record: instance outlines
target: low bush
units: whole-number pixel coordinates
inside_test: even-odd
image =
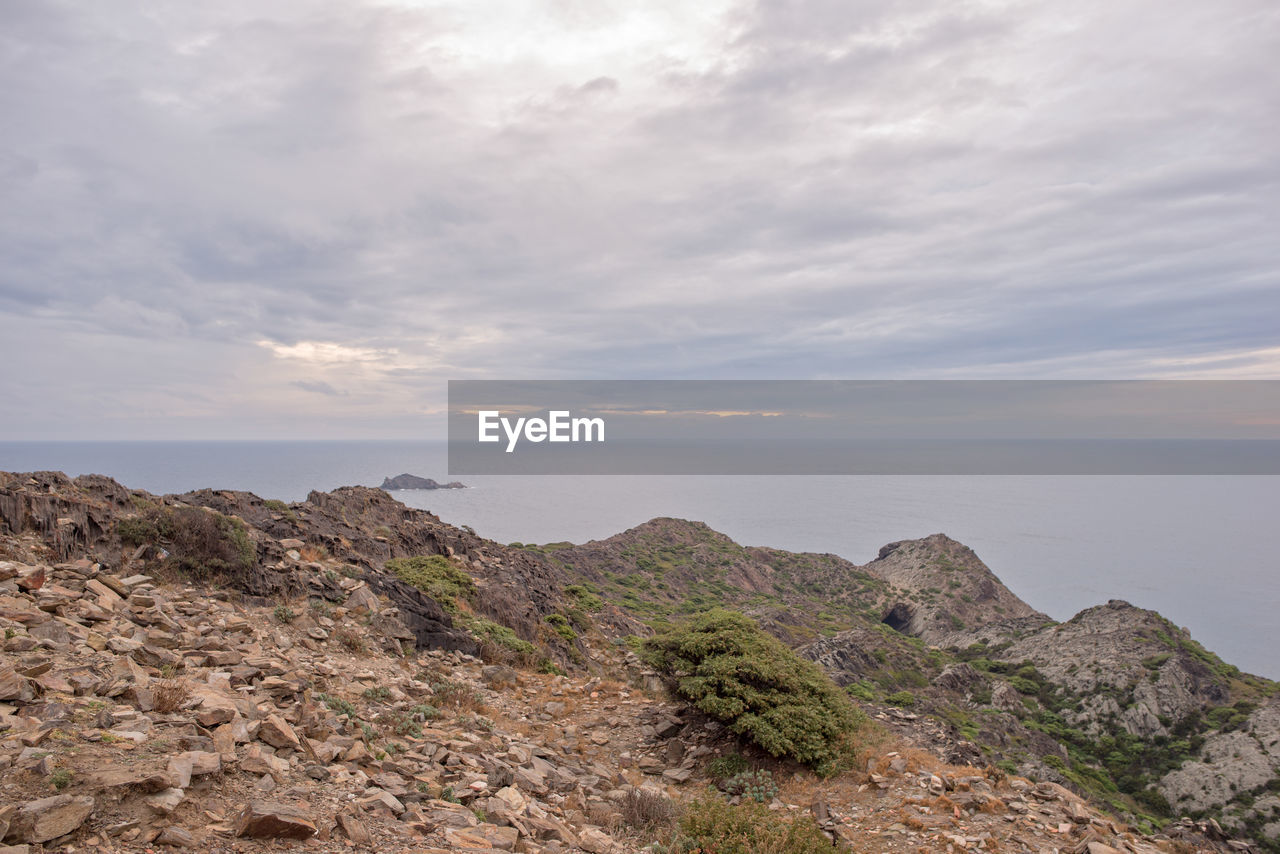
[[[832,774],[862,718],[839,688],[814,663],[801,658],[742,614],[715,608],[647,641],[644,648],[649,663],[675,680],[676,691],[700,711],[726,724],[731,732],[747,738],[775,757],[789,757],[809,766],[822,775]]]
[[[583,585],[570,585],[564,588],[564,593],[574,599],[577,607],[589,612],[601,610],[604,606],[603,600],[599,596]]]
[[[800,815],[788,820],[769,810],[763,804],[751,803],[735,806],[714,795],[708,795],[690,804],[679,824],[679,835],[670,849],[681,854],[780,854],[834,854],[838,849],[823,834],[811,817]]]
[[[458,613],[458,600],[470,600],[476,592],[475,580],[448,558],[440,555],[407,557],[388,560],[384,568],[407,583],[416,587],[437,601],[447,612]]]
[[[567,642],[571,643],[578,637],[577,633],[570,624],[569,619],[562,614],[554,613],[545,617],[545,622],[549,624],[560,637]]]
[[[874,688],[864,682],[857,682],[846,686],[846,692],[851,696],[866,702],[871,702],[875,700],[875,695]]]
[[[313,696],[316,700],[322,703],[329,709],[339,715],[344,715],[354,719],[357,715],[357,711],[353,704],[342,698],[333,696],[326,693],[317,693]]]
[[[138,516],[120,520],[117,524],[117,534],[126,546],[154,545],[163,547],[169,554],[167,559],[180,570],[197,580],[206,581],[219,577],[239,577],[256,563],[256,550],[243,523],[238,519],[196,507],[154,507]]]
[[[465,683],[448,680],[441,680],[432,685],[433,698],[438,706],[450,707],[459,711],[478,711],[484,709],[483,699],[475,689]]]
[[[367,650],[364,639],[358,634],[351,629],[341,628],[334,633],[333,638],[343,647],[351,653],[355,655],[363,655]]]
[[[472,634],[482,641],[489,641],[511,652],[523,655],[531,655],[535,653],[536,649],[533,644],[518,637],[512,629],[508,627],[483,618],[471,616],[468,620],[464,621]]]
[[[884,700],[890,705],[906,708],[913,707],[917,702],[915,696],[910,692],[905,690],[896,692],[887,696]]]
[[[1013,676],[1009,678],[1009,683],[1021,694],[1033,696],[1039,692],[1040,688],[1039,684],[1031,680],[1021,676]]]

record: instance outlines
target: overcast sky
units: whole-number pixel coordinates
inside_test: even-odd
[[[439,430],[447,378],[1280,378],[1280,6],[1273,0],[928,0],[613,3],[606,0],[154,3],[5,0],[0,7],[0,369],[0,438],[414,437]]]

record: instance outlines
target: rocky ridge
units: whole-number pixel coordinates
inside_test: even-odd
[[[530,673],[454,651],[393,655],[369,617],[396,619],[396,610],[359,579],[343,579],[343,604],[310,608],[295,616],[197,588],[160,584],[142,573],[122,577],[84,559],[55,565],[0,563],[0,617],[11,630],[3,647],[12,665],[0,670],[0,793],[0,836],[10,851],[266,850],[276,840],[305,840],[310,851],[414,851],[633,852],[644,846],[644,834],[626,828],[627,802],[639,792],[678,803],[697,791],[707,759],[732,748],[719,730],[643,689],[646,674],[632,654],[613,651],[606,663],[637,684]],[[797,774],[771,806],[779,811],[810,811],[831,836],[855,851],[990,850],[1155,852],[1168,850],[1176,837],[1212,846],[1213,827],[1186,825],[1165,840],[1144,838],[1057,786],[942,763],[925,753],[901,749],[872,751],[864,772],[825,783]]]
[[[1238,833],[1272,834],[1275,703],[1166,623],[1150,622],[1151,636],[1176,648],[1134,662],[1125,640],[1123,668],[1100,654],[1092,662],[1115,677],[1086,683],[1036,657],[1046,620],[1031,609],[1018,617],[997,589],[955,629],[933,572],[983,590],[989,571],[954,541],[936,537],[899,544],[864,568],[836,558],[745,548],[697,524],[658,519],[625,545],[504,547],[400,504],[378,489],[346,488],[288,505],[239,492],[209,490],[159,498],[98,478],[0,474],[0,839],[30,850],[255,850],[291,836],[318,850],[634,851],[656,839],[653,828],[630,823],[637,798],[680,807],[704,789],[710,758],[744,750],[715,724],[688,713],[621,643],[647,631],[643,606],[671,600],[609,595],[615,579],[673,579],[696,587],[706,575],[784,638],[821,635],[806,648],[873,713],[887,735],[867,751],[863,770],[822,783],[802,770],[756,756],[783,783],[773,810],[816,815],[830,837],[856,851],[1137,851],[1248,850],[1202,812],[1238,796],[1241,783],[1257,780],[1249,812],[1223,814]],[[1061,698],[1124,693],[1131,676],[1158,687],[1142,703],[1172,738],[1181,731],[1162,722],[1174,699],[1217,716],[1191,757],[1161,781],[1171,803],[1196,816],[1147,835],[1083,802],[1071,733],[1044,724],[1046,713],[1075,724]],[[164,523],[189,512],[217,520],[253,557],[201,579],[173,569],[176,557],[154,543],[126,545],[120,533],[139,520]],[[465,570],[476,589],[459,613],[386,569],[388,560],[434,554]],[[891,626],[892,607],[903,600],[922,606],[921,633],[950,627],[951,653]],[[1105,607],[1043,644],[1069,650],[1095,636]],[[806,585],[831,582],[842,611],[802,615]],[[1258,700],[1236,708],[1205,699],[1214,686]],[[901,588],[871,572],[899,550]],[[1122,719],[1139,728],[1148,716],[1095,715],[1101,738]],[[909,678],[914,707],[891,698]],[[1015,764],[1044,781],[1034,785],[1011,773]]]

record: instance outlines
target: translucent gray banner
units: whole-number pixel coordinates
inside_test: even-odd
[[[1035,474],[1039,475],[1280,474],[1280,381],[449,381],[449,474],[486,474]]]

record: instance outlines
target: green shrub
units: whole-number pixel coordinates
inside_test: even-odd
[[[1013,676],[1009,678],[1009,683],[1020,693],[1026,695],[1035,695],[1040,691],[1040,686],[1035,682],[1029,679],[1019,676]]]
[[[467,627],[474,635],[482,640],[488,640],[502,647],[517,653],[526,654],[533,654],[536,650],[533,644],[518,637],[512,629],[483,618],[473,617],[468,621]]]
[[[552,626],[558,635],[567,642],[571,643],[578,637],[577,633],[570,624],[568,618],[561,614],[556,613],[548,615],[544,618],[547,623]]]
[[[447,612],[458,613],[457,599],[470,600],[475,592],[475,583],[471,576],[460,569],[449,559],[440,555],[405,557],[387,561],[385,568],[407,583],[416,587],[437,601]]]
[[[391,694],[390,689],[385,686],[374,686],[364,690],[363,695],[364,699],[375,702],[385,702],[390,698]]]
[[[734,806],[715,796],[706,796],[690,804],[679,824],[680,837],[673,843],[672,850],[686,854],[700,853],[729,854],[833,854],[838,850],[823,834],[811,817],[802,815],[787,820],[755,802]]]
[[[731,732],[748,738],[775,757],[789,757],[808,765],[821,774],[833,773],[844,747],[863,719],[844,695],[814,663],[801,658],[742,614],[715,608],[645,642],[646,657],[655,668],[675,678],[677,691],[700,711],[726,724]]]
[[[274,617],[277,622],[284,624],[292,623],[297,617],[296,613],[288,606],[282,604],[276,606],[273,612]]]
[[[145,544],[157,543],[160,537],[159,530],[153,519],[149,515],[121,519],[117,524],[117,533],[124,545],[136,547]]]
[[[874,701],[875,697],[874,688],[863,682],[857,682],[846,686],[846,691],[849,695],[861,700],[868,702]]]
[[[910,691],[899,691],[889,695],[885,698],[887,703],[891,705],[907,708],[914,706],[917,702],[915,697]]]

